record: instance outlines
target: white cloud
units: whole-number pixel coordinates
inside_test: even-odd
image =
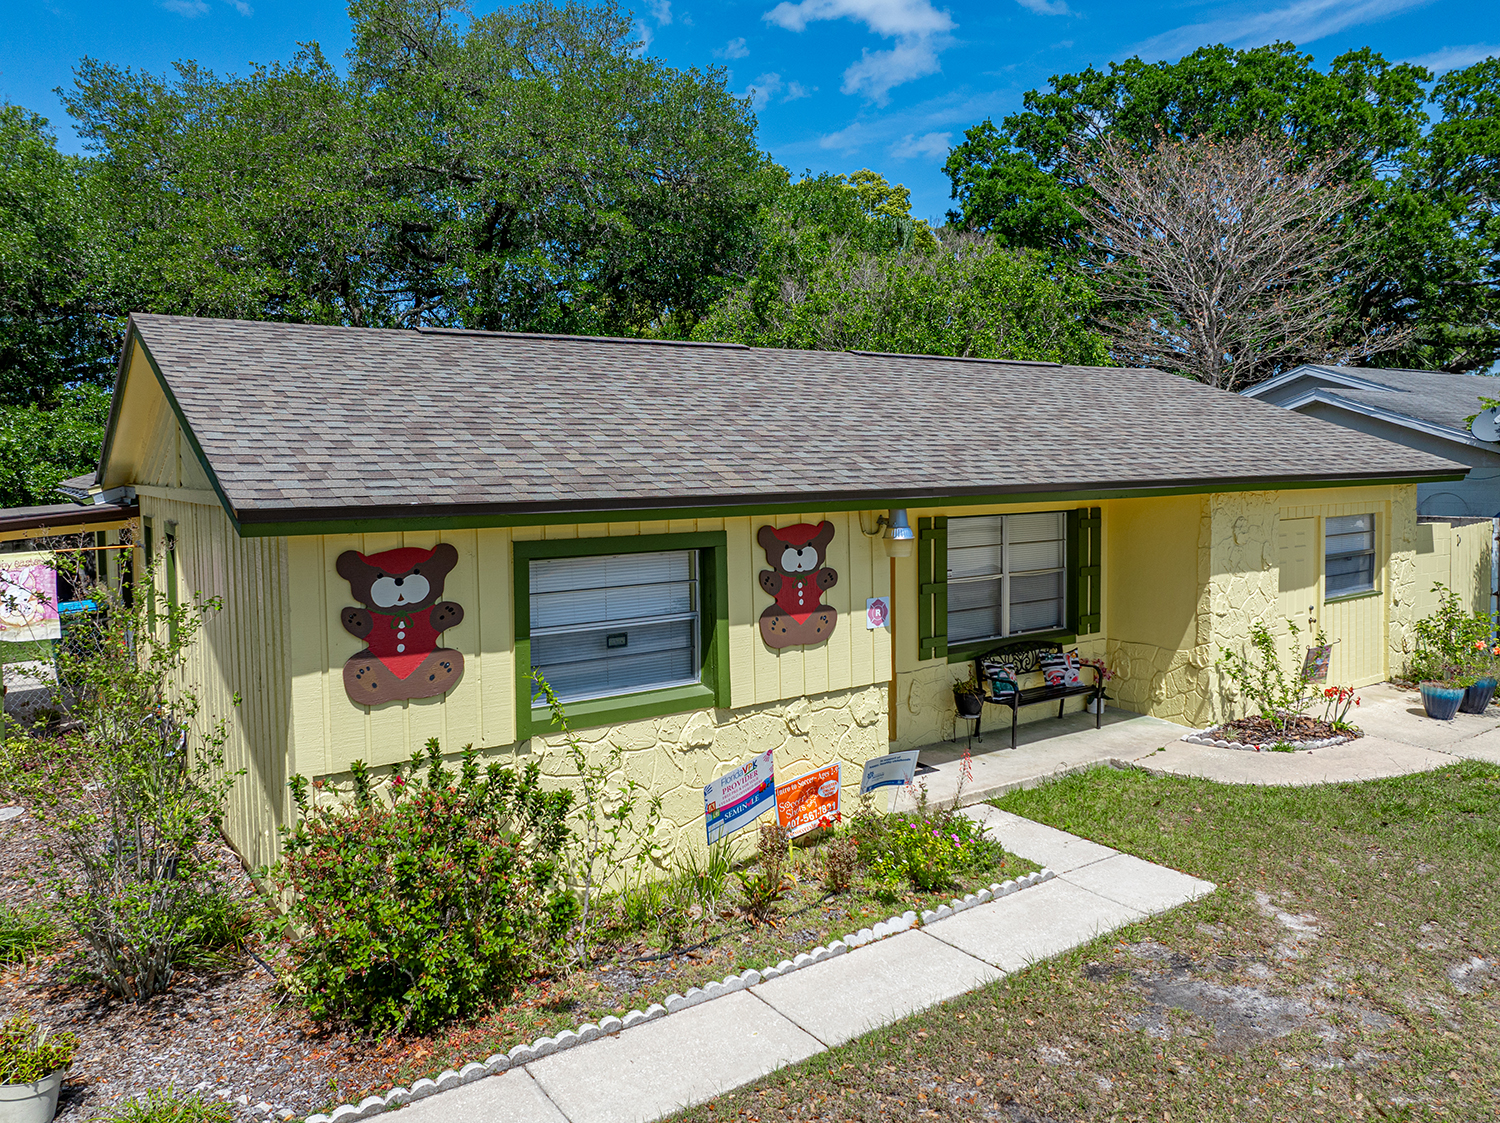
[[[1072,14],[1065,0],[1016,0],[1022,7],[1036,14],[1051,16],[1064,16]]]
[[[659,26],[667,26],[673,22],[672,5],[671,0],[653,0],[650,6],[652,14]]]
[[[202,0],[161,0],[161,6],[167,10],[188,18],[196,18],[208,14],[209,6]]]
[[[812,21],[850,19],[866,25],[873,33],[898,40],[894,48],[882,51],[863,50],[862,57],[845,71],[842,89],[847,94],[863,94],[876,104],[886,105],[890,88],[941,70],[938,54],[953,44],[951,33],[957,26],[947,11],[935,8],[929,0],[800,0],[799,4],[784,0],[765,14],[762,19],[794,32],[802,32]],[[1045,4],[1054,0],[1036,0]]]
[[[889,154],[895,159],[909,159],[921,156],[946,159],[951,145],[952,132],[930,132],[923,135],[908,134],[901,140],[889,148]]]
[[[953,30],[956,25],[946,11],[939,11],[927,0],[802,0],[799,4],[784,0],[762,18],[790,31],[802,32],[810,22],[849,18],[866,24],[872,31],[883,36],[924,36]]]
[[[1149,58],[1177,58],[1205,44],[1222,43],[1231,46],[1251,46],[1284,39],[1304,45],[1353,26],[1382,21],[1405,11],[1428,4],[1432,0],[1295,0],[1274,9],[1183,26],[1153,37],[1141,43],[1131,51]]]
[[[728,41],[724,47],[716,49],[712,52],[715,57],[732,60],[747,57],[749,53],[746,38],[740,37]]]
[[[782,91],[784,83],[779,73],[772,73],[761,74],[753,81],[746,94],[751,100],[752,106],[755,110],[759,111]]]
[[[781,99],[784,103],[809,97],[817,88],[809,89],[805,87],[799,82],[795,81],[791,81],[787,86],[785,96]]]
[[[889,90],[895,86],[941,70],[937,51],[949,43],[926,38],[904,40],[889,51],[864,51],[861,60],[853,64],[845,71],[842,89],[845,94],[862,93],[877,105],[886,105],[889,100]]]
[[[638,56],[649,50],[654,38],[652,31],[643,21],[637,20],[635,26],[636,33],[638,38],[638,44],[634,52]]]
[[[228,0],[232,7],[242,16],[247,18],[253,16],[254,10],[252,6],[244,0]]]
[[[1448,70],[1463,68],[1491,57],[1500,56],[1500,46],[1477,44],[1468,46],[1448,47],[1420,56],[1404,59],[1403,61],[1424,67],[1440,74]]]

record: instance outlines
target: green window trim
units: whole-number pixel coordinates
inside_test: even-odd
[[[513,544],[516,701],[516,741],[557,731],[546,708],[531,706],[530,563],[534,560],[692,549],[699,552],[700,594],[701,666],[699,683],[569,703],[565,706],[570,724],[575,730],[710,708],[730,708],[727,534],[721,531],[625,537],[592,537],[579,539],[519,541]]]
[[[1004,643],[1029,639],[1065,643],[1075,642],[1078,636],[1099,632],[1102,619],[1102,509],[1095,507],[1068,511],[1066,534],[1067,548],[1065,587],[1068,591],[1066,627],[1052,631],[1028,633],[949,646],[947,630],[947,562],[948,516],[919,517],[917,528],[918,659],[925,660],[942,658],[951,663],[966,661],[991,648]]]

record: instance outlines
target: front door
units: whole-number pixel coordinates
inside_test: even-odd
[[[1313,517],[1280,519],[1278,526],[1277,552],[1278,570],[1278,636],[1283,657],[1295,673],[1301,669],[1303,659],[1317,629],[1318,609],[1318,519]],[[1288,625],[1295,625],[1300,634],[1294,642]]]

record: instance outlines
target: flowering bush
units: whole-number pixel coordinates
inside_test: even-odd
[[[1491,671],[1495,657],[1500,654],[1500,647],[1492,647],[1495,623],[1494,617],[1482,612],[1466,612],[1459,597],[1440,583],[1435,583],[1432,590],[1439,595],[1437,611],[1414,624],[1415,649],[1408,662],[1407,677],[1412,682],[1432,681],[1451,682],[1466,686]]]
[[[519,773],[493,763],[482,777],[473,748],[466,747],[458,776],[443,767],[437,740],[432,739],[423,753],[414,753],[409,769],[396,768],[386,798],[376,795],[363,762],[353,764],[354,798],[351,805],[313,806],[305,777],[289,782],[301,817],[294,831],[284,832],[284,857],[272,874],[278,887],[289,892],[289,920],[300,936],[290,985],[316,1020],[335,1020],[377,1030],[425,1030],[508,996],[519,982],[558,951],[577,910],[576,899],[566,891],[559,859],[569,837],[570,791],[543,791],[536,761]]]
[[[1347,720],[1351,708],[1360,706],[1360,700],[1352,687],[1332,686],[1324,689],[1321,694],[1325,704],[1324,720],[1333,727],[1341,730],[1354,728]]]
[[[895,889],[905,883],[925,891],[941,890],[955,884],[960,874],[989,872],[1003,860],[1003,848],[984,836],[981,824],[950,809],[932,809],[927,805],[925,790],[915,811],[881,816],[865,805],[851,822],[860,860],[876,883]]]

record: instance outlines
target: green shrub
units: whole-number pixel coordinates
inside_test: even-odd
[[[230,788],[240,773],[224,770],[227,723],[222,715],[209,719],[184,674],[206,615],[222,607],[217,600],[200,598],[173,605],[144,592],[154,587],[150,565],[136,583],[143,594],[127,605],[117,589],[93,580],[79,568],[80,553],[53,555],[84,598],[97,602],[98,611],[67,615],[67,637],[55,653],[61,696],[67,699],[71,728],[59,737],[25,737],[7,744],[5,784],[21,795],[43,829],[60,841],[52,880],[60,898],[59,909],[84,944],[88,971],[119,997],[142,1004],[168,987],[185,949],[195,944],[206,922],[200,912],[226,892],[203,845],[218,833]]]
[[[984,836],[982,825],[950,808],[933,809],[928,805],[924,789],[916,810],[880,816],[866,799],[850,821],[860,860],[878,887],[883,887],[888,895],[893,895],[906,885],[925,891],[938,891],[955,885],[962,876],[987,874],[1003,862],[1003,847]]]
[[[225,1101],[205,1099],[195,1095],[180,1096],[173,1091],[152,1090],[145,1098],[130,1101],[115,1110],[107,1117],[108,1123],[232,1123],[234,1115],[232,1106]]]
[[[29,961],[32,957],[50,951],[57,943],[56,927],[51,917],[42,908],[15,908],[0,904],[0,964],[17,964]]]
[[[1495,619],[1488,614],[1466,611],[1459,597],[1440,583],[1435,583],[1432,591],[1438,594],[1438,607],[1434,613],[1416,622],[1414,626],[1415,648],[1408,662],[1407,677],[1412,682],[1435,681],[1455,681],[1462,685],[1471,685],[1473,680],[1489,672],[1495,657],[1491,647]]]
[[[24,1014],[0,1023],[0,1084],[32,1084],[71,1064],[78,1047],[77,1036],[70,1033],[50,1034]]]
[[[458,776],[444,768],[435,738],[403,769],[395,769],[385,797],[374,792],[364,764],[353,764],[354,798],[350,805],[314,806],[302,776],[289,782],[301,816],[295,830],[284,833],[284,856],[273,874],[276,885],[290,893],[289,919],[299,933],[290,983],[314,1019],[338,1021],[378,1031],[423,1031],[508,997],[520,981],[557,954],[577,911],[576,899],[566,891],[560,862],[569,838],[570,791],[544,792],[534,760],[520,774],[493,763],[482,777],[472,745],[465,749]]]
[[[1249,654],[1245,654],[1229,649],[1223,650],[1217,666],[1233,683],[1242,701],[1279,731],[1284,731],[1290,718],[1303,713],[1312,702],[1314,695],[1308,667],[1297,659],[1296,641],[1301,632],[1294,623],[1287,622],[1293,642],[1293,670],[1284,669],[1276,640],[1263,622],[1258,620],[1251,627]],[[1320,645],[1327,643],[1326,637],[1320,631],[1315,640]]]

